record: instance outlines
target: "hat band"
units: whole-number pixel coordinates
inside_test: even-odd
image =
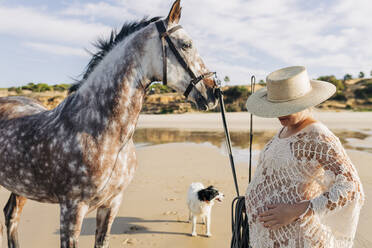
[[[285,102],[295,100],[302,97],[311,92],[312,88],[310,84],[310,89],[308,91],[304,92],[303,93],[296,96],[285,99],[269,99],[267,96],[267,100],[270,102],[276,103],[277,102]]]

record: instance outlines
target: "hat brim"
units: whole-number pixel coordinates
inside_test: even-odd
[[[249,97],[246,103],[247,110],[251,113],[258,116],[268,118],[272,118],[289,115],[295,113],[299,112],[305,109],[319,104],[326,100],[333,95],[336,91],[336,87],[332,84],[327,82],[315,80],[310,80],[312,88],[310,92],[309,92],[303,96],[296,99],[283,102],[272,102],[267,99],[267,89],[266,87],[259,90],[250,96]]]

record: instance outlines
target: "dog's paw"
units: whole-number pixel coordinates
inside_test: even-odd
[[[198,233],[194,232],[190,235],[193,237],[197,236],[197,234]]]
[[[206,233],[206,237],[212,237],[212,234],[210,233]]]

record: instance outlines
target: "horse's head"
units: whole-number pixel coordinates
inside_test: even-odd
[[[154,23],[155,31],[153,46],[150,48],[157,51],[154,60],[158,62],[153,65],[156,72],[156,78],[162,81],[179,92],[184,94],[185,96],[196,104],[199,109],[206,110],[214,108],[217,104],[217,100],[215,95],[216,83],[212,73],[207,68],[200,56],[192,40],[185,30],[178,24],[181,14],[180,0],[176,0],[172,6],[168,16],[163,20]]]

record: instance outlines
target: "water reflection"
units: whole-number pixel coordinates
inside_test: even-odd
[[[136,144],[145,145],[152,145],[168,143],[195,143],[199,144],[208,142],[209,143],[220,148],[225,143],[225,136],[223,132],[192,131],[165,129],[153,129],[147,128],[145,129],[137,129],[134,135],[134,140]],[[340,139],[343,145],[347,148],[353,148],[347,141],[348,138],[361,139],[362,140],[369,136],[366,132],[360,131],[333,131]],[[260,132],[254,132],[253,150],[261,150],[266,143],[275,135],[275,131],[264,131]],[[247,149],[249,146],[249,132],[230,132],[232,144],[235,148]]]
[[[209,143],[220,148],[224,144],[225,140],[225,136],[223,132],[193,131],[176,130],[166,129],[149,129],[137,129],[134,135],[134,140],[136,144],[146,144],[151,145],[169,143],[195,143],[199,144],[208,142]],[[249,148],[249,132],[231,132],[230,134],[233,147],[244,149]],[[276,132],[258,132],[254,134],[254,144],[253,149],[261,150],[263,147],[271,138]]]
[[[145,146],[168,143],[183,143],[210,144],[220,149],[221,153],[226,154],[225,137],[223,131],[219,132],[197,131],[193,131],[170,129],[155,129],[147,128],[145,129],[137,129],[134,135],[134,139],[137,148]],[[230,134],[233,147],[233,154],[236,162],[247,162],[249,155],[248,149],[249,147],[249,132],[231,132]],[[348,143],[347,139],[351,138],[363,140],[371,135],[365,131],[333,131],[340,139],[345,148],[358,150],[372,152],[372,148],[362,147],[356,147],[349,143]],[[264,131],[260,132],[254,132],[253,145],[253,165],[255,164],[260,150],[262,150],[265,144],[275,135],[274,131]]]

